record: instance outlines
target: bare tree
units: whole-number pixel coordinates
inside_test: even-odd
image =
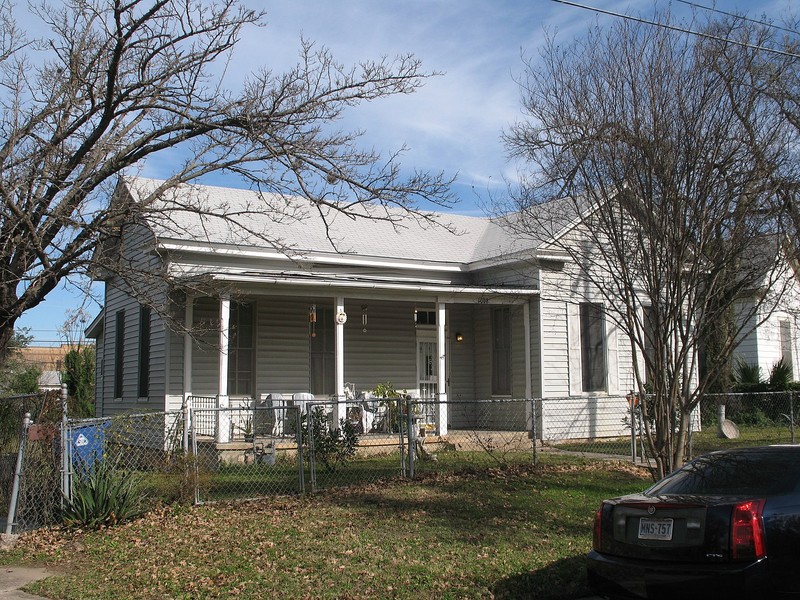
[[[587,282],[587,289],[602,298],[607,314],[629,342],[649,447],[660,477],[682,464],[691,415],[703,394],[724,372],[732,352],[745,333],[768,316],[783,295],[790,277],[783,257],[792,250],[784,245],[784,215],[778,197],[792,171],[792,148],[797,136],[765,97],[742,62],[758,60],[760,30],[735,19],[724,24],[705,23],[709,37],[698,37],[630,21],[619,21],[605,31],[598,28],[563,48],[550,39],[539,61],[529,63],[521,86],[526,117],[506,133],[507,148],[526,165],[521,187],[499,211],[514,211],[507,224],[521,235],[550,233],[557,248],[570,256],[576,279]],[[698,370],[698,351],[713,336],[718,346]],[[539,205],[554,198],[564,198],[558,210],[541,210]],[[749,47],[725,41],[732,36],[748,36]],[[580,235],[562,235],[570,229]]]
[[[430,218],[418,208],[421,199],[444,205],[450,203],[449,182],[440,174],[417,172],[404,177],[397,160],[402,149],[387,158],[358,147],[359,134],[340,131],[335,122],[352,106],[389,95],[415,92],[427,75],[413,54],[346,67],[340,64],[325,50],[303,40],[298,65],[283,74],[264,69],[252,73],[240,90],[225,88],[224,69],[244,27],[262,25],[262,17],[237,0],[71,0],[30,9],[50,30],[44,39],[28,39],[16,25],[10,3],[0,4],[0,202],[0,352],[7,346],[18,317],[41,302],[65,278],[85,273],[99,241],[116,235],[121,224],[132,218],[132,207],[110,203],[117,178],[170,151],[169,159],[177,161],[169,181],[135,211],[165,210],[164,191],[218,171],[237,174],[262,191],[306,197],[310,207],[355,213],[362,203],[385,208],[368,214],[371,218],[398,219],[394,205],[413,217]],[[280,203],[265,201],[263,206],[250,208],[282,217]]]

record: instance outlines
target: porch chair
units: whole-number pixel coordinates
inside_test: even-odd
[[[309,403],[314,403],[315,397],[312,393],[294,393],[292,397],[293,405],[299,409],[301,416],[307,413]]]
[[[267,409],[272,412],[273,424],[272,433],[273,437],[278,436],[282,436],[284,432],[284,426],[286,414],[286,401],[281,393],[270,393],[265,395],[266,405]]]
[[[372,431],[373,427],[378,426],[386,427],[387,407],[381,404],[380,400],[368,392],[361,394],[361,415],[362,429],[363,433],[368,433]]]

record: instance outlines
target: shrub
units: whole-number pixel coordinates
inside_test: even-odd
[[[329,472],[334,472],[338,466],[343,464],[355,456],[358,440],[356,425],[341,418],[339,428],[333,429],[328,426],[328,419],[323,407],[317,406],[301,418],[301,426],[304,446],[308,454],[308,450],[313,450],[314,458],[323,464]]]
[[[110,460],[95,457],[95,460],[80,462],[73,475],[71,498],[64,496],[61,520],[68,527],[98,528],[104,526],[110,526],[130,520],[140,515],[143,511],[143,496],[140,489],[138,478],[119,468]]]

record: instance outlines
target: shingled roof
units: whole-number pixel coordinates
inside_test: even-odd
[[[160,243],[177,242],[219,246],[271,248],[285,253],[302,254],[334,253],[368,257],[469,264],[536,247],[540,241],[534,236],[522,240],[492,219],[448,213],[427,212],[421,217],[411,215],[399,208],[363,204],[350,208],[349,215],[327,206],[317,208],[305,199],[264,193],[258,191],[193,184],[183,184],[162,193],[154,202],[152,196],[165,181],[138,177],[122,180],[134,202],[147,206],[142,214]]]

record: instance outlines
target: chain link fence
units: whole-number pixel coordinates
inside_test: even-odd
[[[641,411],[635,396],[560,398],[537,400],[537,437],[547,450],[577,453],[586,456],[610,456],[647,463],[649,458]],[[797,443],[798,401],[800,397],[797,392],[760,392],[756,393],[736,393],[705,395],[690,416],[690,424],[686,450],[687,459],[703,453],[734,446],[753,446],[784,443]]]
[[[16,532],[57,522],[63,505],[80,479],[100,468],[134,490],[144,509],[165,502],[209,502],[262,497],[277,494],[303,494],[334,487],[373,483],[399,477],[413,478],[430,473],[536,463],[538,452],[556,452],[642,461],[647,459],[639,407],[627,397],[594,397],[437,403],[433,399],[381,398],[321,402],[310,397],[288,400],[278,396],[237,400],[218,408],[216,397],[190,397],[184,410],[76,420],[63,420],[59,396],[52,394],[2,400],[2,505]],[[792,393],[708,395],[692,415],[690,455],[730,446],[794,442],[799,398]],[[17,463],[20,467],[15,504],[12,498]],[[23,414],[30,413],[32,423],[22,421]]]

